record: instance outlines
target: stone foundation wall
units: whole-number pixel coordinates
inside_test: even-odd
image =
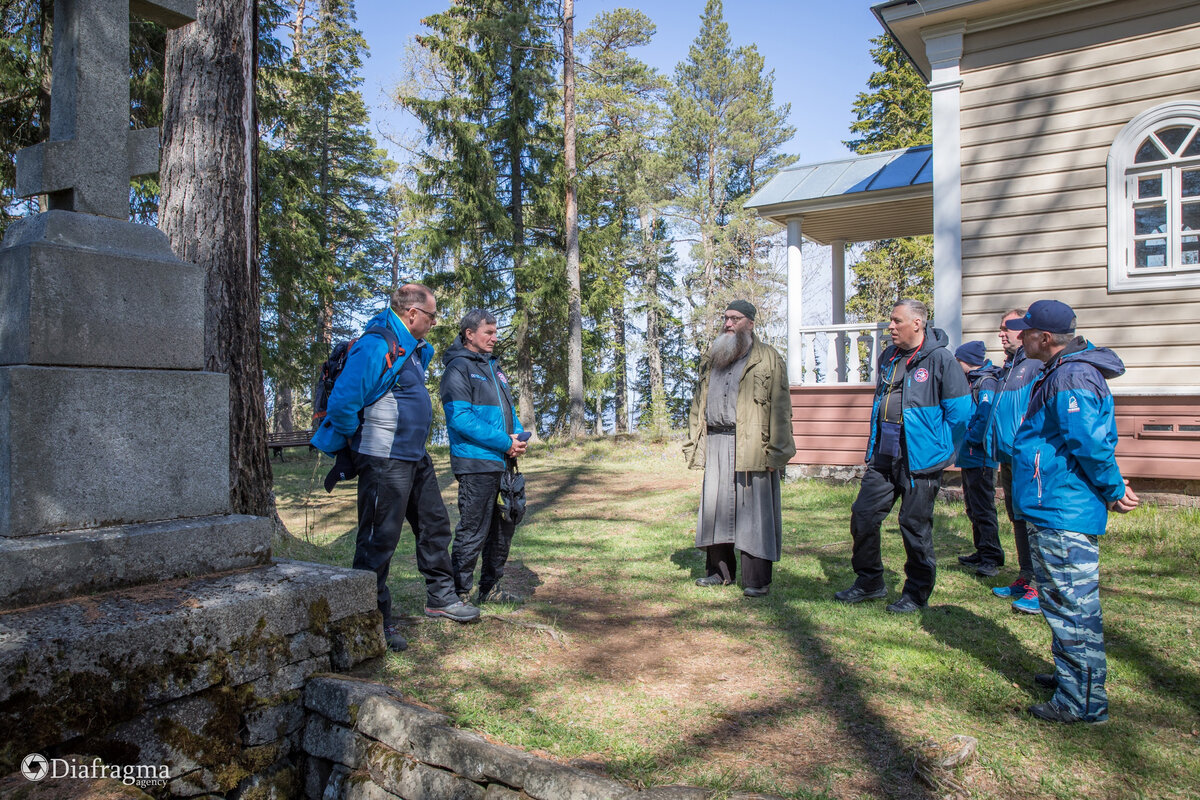
[[[90,596],[0,614],[0,730],[0,774],[15,771],[27,754],[40,753],[49,760],[84,753],[89,764],[95,756],[110,765],[167,765],[171,780],[141,788],[156,797],[296,798],[303,794],[304,687],[312,674],[347,669],[384,652],[381,617],[376,609],[374,574],[282,560],[265,567]],[[32,786],[65,797],[83,781],[49,777]]]
[[[301,744],[306,754],[304,796],[310,800],[619,800],[707,800],[713,793],[703,788],[675,786],[638,790],[611,779],[487,741],[480,735],[454,728],[446,716],[404,700],[398,692],[384,685],[337,676],[314,676],[304,691],[305,720]],[[771,800],[767,795],[739,793],[729,796],[731,800]]]

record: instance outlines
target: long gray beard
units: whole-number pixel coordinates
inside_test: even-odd
[[[731,332],[721,334],[715,339],[708,352],[711,363],[715,369],[724,370],[748,352],[752,341],[752,335],[747,330],[735,333]]]

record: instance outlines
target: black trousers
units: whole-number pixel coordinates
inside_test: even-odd
[[[359,522],[353,568],[374,571],[377,577],[377,600],[386,627],[392,623],[391,599],[387,584],[390,563],[399,539],[403,522],[407,519],[416,541],[417,566],[426,583],[427,607],[444,607],[457,601],[448,549],[451,537],[449,518],[440,493],[432,461],[427,454],[419,461],[403,461],[354,453],[354,463],[358,473],[358,502]]]
[[[1010,464],[1000,463],[1000,478],[1003,489],[1006,512],[1013,526],[1015,545],[1018,557],[1019,575],[1032,582],[1034,577],[1026,521],[1015,518],[1012,497],[1012,472]]]
[[[966,511],[972,525],[973,539],[976,551],[980,555],[982,563],[1000,566],[1004,565],[1005,555],[999,541],[997,513],[995,503],[995,471],[991,466],[961,469]]]
[[[725,581],[732,583],[736,580],[738,555],[740,554],[744,588],[766,588],[771,583],[773,566],[773,562],[742,551],[737,551],[732,543],[725,543],[712,545],[702,548],[706,556],[706,575],[720,574]]]
[[[936,567],[932,537],[933,504],[939,488],[941,473],[917,476],[910,475],[904,455],[897,459],[877,455],[863,476],[859,494],[851,509],[851,530],[853,541],[852,565],[857,576],[856,584],[866,592],[884,588],[880,526],[896,501],[900,497],[899,525],[906,553],[904,594],[920,605],[926,605],[935,583]]]
[[[453,548],[451,553],[455,587],[455,591],[460,595],[469,593],[473,584],[476,563],[482,552],[482,565],[479,585],[481,593],[486,593],[502,579],[515,529],[513,524],[502,519],[496,503],[502,472],[456,474],[459,485],[458,504],[460,519],[454,534]]]

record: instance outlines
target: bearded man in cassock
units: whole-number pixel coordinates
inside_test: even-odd
[[[755,307],[746,300],[734,300],[725,310],[723,329],[702,361],[690,411],[688,440],[683,449],[689,468],[705,470],[695,543],[706,554],[706,575],[695,584],[710,587],[734,584],[740,555],[744,594],[752,598],[768,594],[773,564],[780,559],[782,540],[780,481],[786,464],[795,453],[788,377],[784,360],[777,351],[754,336]]]

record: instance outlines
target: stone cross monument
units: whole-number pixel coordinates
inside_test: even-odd
[[[0,248],[0,517],[0,608],[60,598],[84,591],[265,563],[269,558],[269,522],[229,513],[227,376],[203,371],[204,270],[176,259],[163,232],[129,221],[130,177],[158,171],[159,130],[131,130],[129,123],[129,13],[176,28],[195,18],[195,0],[56,0],[49,140],[17,153],[17,186],[20,196],[47,195],[49,210],[11,225]]]
[[[376,605],[373,573],[271,559],[269,520],[230,513],[229,389],[226,375],[204,371],[205,273],[175,257],[162,231],[129,221],[129,177],[156,171],[159,132],[129,129],[129,13],[140,14],[172,27],[185,24],[197,13],[195,0],[56,0],[49,140],[19,153],[17,182],[21,195],[47,195],[49,210],[13,223],[0,246],[0,676],[0,790],[29,783],[15,770],[29,758],[83,753],[126,767],[156,765],[170,796],[294,796],[306,758],[300,739],[306,720],[302,689],[311,674],[346,669],[383,652],[382,623]],[[67,777],[38,796],[82,796]]]

